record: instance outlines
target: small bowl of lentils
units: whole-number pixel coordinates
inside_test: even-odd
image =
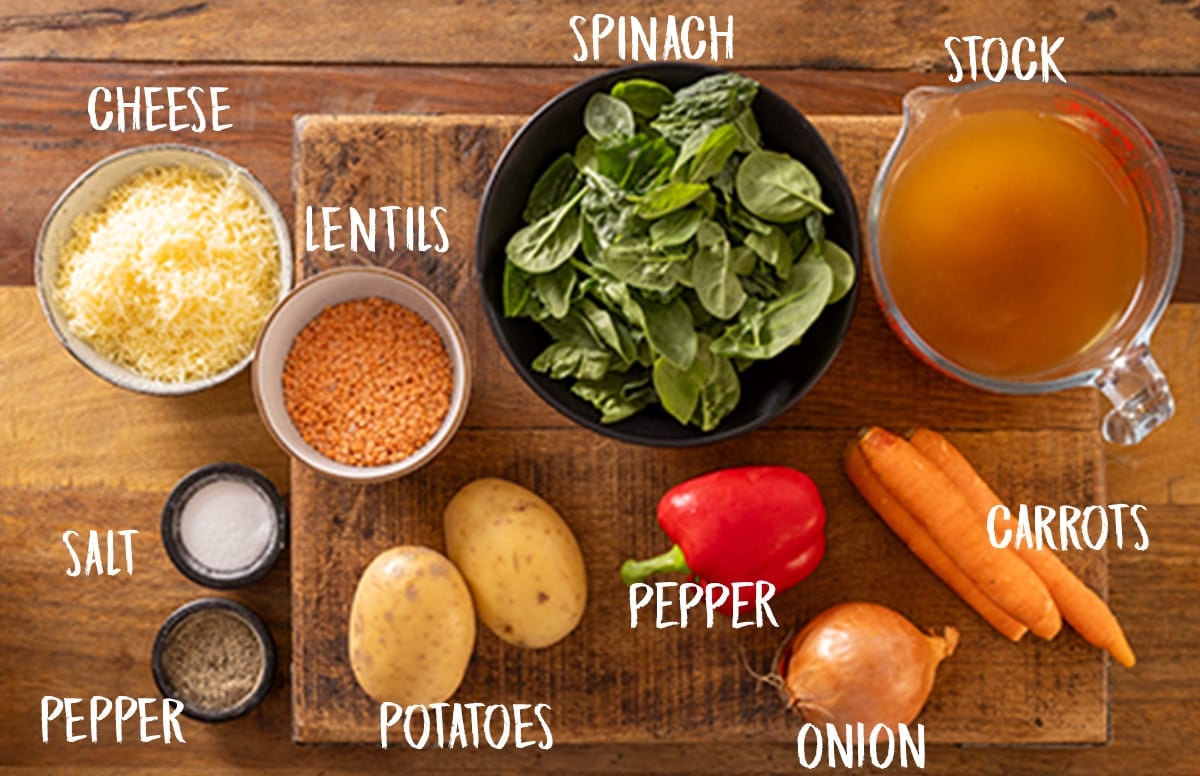
[[[326,270],[294,289],[270,316],[259,339],[252,368],[253,389],[259,412],[269,432],[293,458],[332,478],[356,482],[384,481],[409,474],[430,461],[449,443],[465,415],[471,384],[470,359],[461,329],[446,306],[429,290],[406,276],[373,266]]]

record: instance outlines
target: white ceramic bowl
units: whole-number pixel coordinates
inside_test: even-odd
[[[244,369],[252,357],[252,352],[226,370],[195,381],[175,382],[152,379],[109,360],[71,332],[64,317],[54,304],[52,294],[59,267],[60,252],[71,237],[71,225],[77,217],[98,208],[113,189],[149,167],[185,164],[216,175],[235,175],[241,180],[246,190],[270,218],[279,248],[280,268],[280,300],[291,289],[294,273],[289,227],[279,207],[265,187],[240,165],[205,149],[177,144],[161,144],[137,147],[116,153],[95,164],[72,183],[57,200],[42,225],[35,254],[35,277],[42,308],[59,341],[84,367],[113,384],[137,392],[161,395],[178,395],[203,390],[223,382]]]
[[[378,267],[346,267],[324,271],[297,286],[271,314],[259,338],[251,371],[253,389],[260,416],[277,443],[295,459],[327,476],[351,482],[376,482],[407,475],[432,460],[449,442],[460,425],[466,412],[471,386],[471,362],[462,331],[448,309],[432,292],[408,277]],[[297,335],[325,308],[339,303],[369,297],[379,297],[411,309],[427,322],[439,335],[451,362],[453,383],[450,405],[440,427],[426,444],[405,459],[380,466],[357,466],[336,461],[319,452],[305,441],[291,420],[284,401],[282,376],[286,358]]]

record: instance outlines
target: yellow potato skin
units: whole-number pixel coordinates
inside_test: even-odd
[[[521,647],[543,648],[562,640],[576,627],[582,617],[587,601],[586,572],[580,548],[572,531],[555,509],[538,495],[514,483],[499,478],[483,478],[465,485],[445,508],[444,519],[447,552],[468,582],[480,620],[502,640]]]
[[[474,647],[476,626],[470,591],[458,570],[445,556],[430,548],[418,546],[398,546],[382,552],[369,564],[360,579],[352,602],[349,632],[350,663],[356,679],[364,691],[378,702],[391,701],[405,706],[441,702],[450,698],[461,684]]]

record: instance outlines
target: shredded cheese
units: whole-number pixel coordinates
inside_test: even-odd
[[[149,378],[171,382],[186,382],[210,376],[233,366],[249,354],[260,329],[280,294],[280,251],[269,217],[235,176],[218,177],[190,166],[148,168],[114,189],[98,210],[77,217],[72,224],[73,235],[62,250],[54,298],[71,331],[102,355]]]

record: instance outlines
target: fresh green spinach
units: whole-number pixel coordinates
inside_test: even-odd
[[[714,176],[722,170],[728,160],[738,148],[740,136],[736,128],[731,124],[721,124],[714,127],[704,125],[686,139],[676,158],[671,174],[674,178],[682,175],[689,182],[704,181]],[[686,175],[682,174],[687,164]]]
[[[730,245],[724,230],[712,220],[706,220],[701,223],[696,236],[698,247],[691,269],[691,280],[697,295],[706,310],[717,318],[728,319],[736,315],[747,297],[734,269]]]
[[[551,272],[540,274],[533,276],[533,287],[539,299],[552,317],[560,319],[566,316],[572,301],[572,295],[576,285],[577,276],[575,271],[569,263],[564,263]]]
[[[653,220],[672,213],[693,203],[710,190],[706,183],[695,183],[674,181],[662,185],[642,195],[631,198],[635,205],[634,214],[646,220]]]
[[[566,379],[571,378],[587,380],[598,380],[604,377],[609,371],[612,358],[608,351],[590,347],[577,345],[569,342],[555,342],[535,358],[532,365],[534,370],[548,374],[554,379]]]
[[[581,190],[563,204],[517,232],[506,246],[506,256],[509,262],[528,272],[537,274],[552,271],[569,259],[579,245],[581,238],[581,219],[578,204],[585,193]]]
[[[648,229],[652,248],[657,249],[684,245],[694,236],[704,216],[703,210],[693,207],[675,211],[653,222]]]
[[[826,264],[818,262],[809,268],[799,263],[792,277],[801,281],[796,288],[768,303],[747,308],[734,325],[728,328],[722,336],[713,343],[712,351],[724,356],[762,360],[774,358],[787,348],[795,344],[814,322],[829,301],[833,285],[832,272]]]
[[[630,373],[622,373],[612,372],[599,379],[586,379],[575,382],[571,389],[573,393],[591,403],[601,414],[601,422],[607,424],[616,423],[629,417],[656,402],[657,397],[649,375],[644,372]]]
[[[658,115],[663,105],[673,100],[674,96],[669,88],[657,82],[647,79],[632,79],[616,83],[611,91],[612,95],[628,104],[634,113],[644,118],[652,118]]]
[[[676,92],[672,101],[663,105],[659,113],[650,124],[652,128],[677,146],[682,146],[686,139],[704,125],[716,125],[733,121],[751,106],[760,86],[755,81],[734,73],[724,73],[706,77]]]
[[[698,339],[691,313],[686,303],[677,297],[669,303],[662,303],[651,300],[642,301],[641,306],[645,337],[653,349],[669,362],[680,368],[686,369],[695,361]]]
[[[605,93],[596,93],[589,100],[584,111],[584,126],[589,135],[597,142],[613,140],[619,141],[632,137],[636,127],[633,112],[628,104]]]
[[[833,211],[822,202],[820,185],[815,176],[805,165],[785,154],[768,151],[756,151],[746,156],[739,165],[736,175],[736,191],[741,203],[753,214],[764,220],[779,223],[788,223],[806,217],[813,209],[829,216]]]
[[[701,79],[675,92],[649,79],[627,79],[588,99],[582,118],[584,132],[572,152],[556,158],[534,183],[522,216],[527,223],[508,240],[502,288],[504,315],[534,319],[553,340],[533,361],[532,368],[557,380],[571,380],[571,392],[596,407],[602,423],[616,423],[656,403],[681,423],[711,432],[734,410],[742,394],[738,373],[795,345],[827,306],[843,298],[855,284],[854,258],[826,237],[823,218],[831,213],[816,178],[803,162],[765,149],[752,105],[760,87],[753,80],[729,72]]]
[[[546,170],[534,185],[523,213],[524,220],[528,223],[533,223],[551,212],[575,193],[575,186],[579,180],[579,174],[571,154],[563,154]]]

